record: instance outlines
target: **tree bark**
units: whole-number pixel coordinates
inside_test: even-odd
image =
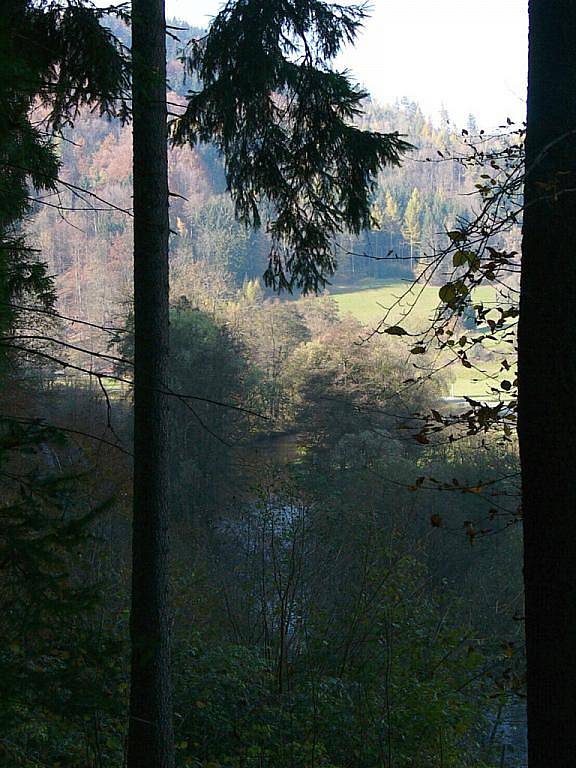
[[[174,758],[170,666],[168,599],[168,509],[167,502],[168,468],[167,442],[168,418],[166,397],[161,394],[164,389],[168,360],[169,315],[168,278],[168,250],[169,228],[168,203],[165,18],[164,0],[132,0],[134,256],[134,484],[131,625],[131,680],[128,746],[128,768],[173,768]]]
[[[576,144],[576,3],[572,0],[530,0],[530,33],[525,202],[519,335],[519,415],[518,426],[523,482],[524,552],[528,686],[528,732],[530,768],[573,768],[576,758],[576,411],[573,403],[576,392]]]

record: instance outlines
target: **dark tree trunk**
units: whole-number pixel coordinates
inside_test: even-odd
[[[576,308],[576,2],[572,0],[531,0],[525,204],[519,338],[519,434],[523,484],[523,494],[528,690],[529,768],[572,768],[576,763]]]
[[[169,309],[168,304],[168,247],[169,229],[168,206],[165,19],[164,0],[132,0],[133,106],[134,264],[134,330],[135,338],[134,383],[134,490],[132,592],[130,627],[132,649],[129,735],[128,740],[128,768],[172,768],[174,764],[168,609],[168,517],[167,496],[168,474],[167,438],[168,420],[166,397],[162,395],[168,360]]]

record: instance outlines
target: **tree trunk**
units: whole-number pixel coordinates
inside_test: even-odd
[[[168,507],[167,502],[168,468],[167,443],[168,418],[166,397],[160,393],[164,389],[168,360],[169,307],[168,302],[168,241],[169,235],[167,157],[166,67],[164,0],[133,0],[132,5],[134,251],[134,487],[132,593],[130,628],[132,649],[129,735],[128,740],[128,768],[172,768],[174,764],[168,609]]]
[[[519,435],[523,483],[524,555],[528,689],[529,768],[573,768],[576,758],[576,416],[573,399],[576,393],[576,252],[576,3],[572,0],[531,0],[525,203],[519,337]]]

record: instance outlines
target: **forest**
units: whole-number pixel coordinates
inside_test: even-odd
[[[574,450],[574,247],[576,148],[576,9],[570,1],[531,0],[527,122],[483,127],[475,116],[456,126],[445,108],[436,121],[408,98],[382,105],[333,62],[370,22],[369,8],[320,0],[226,0],[205,31],[168,15],[163,0],[139,0],[103,8],[85,0],[11,0],[0,8],[0,405],[0,767],[30,768],[570,768],[576,748],[576,586]],[[558,9],[570,32],[558,32]]]

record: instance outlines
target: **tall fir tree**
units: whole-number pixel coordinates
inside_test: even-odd
[[[110,673],[107,683],[112,684],[114,643],[84,634],[77,628],[87,620],[97,595],[91,583],[76,587],[69,574],[86,540],[96,509],[86,505],[79,478],[55,472],[45,457],[66,453],[62,431],[13,411],[9,383],[20,367],[22,352],[42,361],[45,347],[27,343],[37,335],[43,343],[43,320],[53,313],[56,298],[51,278],[39,252],[29,246],[23,225],[35,210],[35,192],[58,190],[59,159],[55,143],[63,127],[72,125],[82,107],[127,119],[129,67],[124,48],[102,21],[103,12],[88,3],[26,0],[14,0],[0,4],[0,250],[0,378],[5,411],[0,418],[1,513],[0,560],[2,626],[0,672],[3,682],[1,762],[7,765],[57,764],[72,744],[79,711],[93,705],[105,693],[99,680]],[[82,682],[89,667],[95,684],[87,688]],[[59,741],[51,739],[54,723],[59,723]],[[28,333],[18,333],[25,324]]]
[[[14,0],[0,5],[0,102],[3,112],[0,129],[0,329],[3,333],[12,332],[18,323],[22,304],[43,311],[52,307],[55,297],[51,280],[44,265],[23,236],[22,223],[32,212],[34,190],[55,191],[58,179],[59,163],[54,140],[63,126],[71,125],[82,106],[97,109],[103,114],[126,118],[129,69],[123,46],[101,21],[104,13],[83,2],[68,3],[52,1]],[[32,113],[32,106],[41,107],[42,120]]]
[[[385,164],[399,165],[400,153],[410,148],[397,134],[379,134],[358,130],[352,123],[366,94],[328,66],[344,42],[352,40],[365,13],[361,8],[332,5],[316,0],[237,0],[226,4],[203,40],[193,42],[188,67],[200,80],[201,90],[191,96],[184,115],[175,121],[172,134],[175,143],[213,142],[224,154],[227,180],[240,219],[248,226],[260,226],[263,211],[275,210],[269,226],[274,242],[266,279],[274,288],[317,290],[335,269],[332,241],[343,230],[359,231],[370,224],[371,195],[379,168]],[[168,580],[167,437],[166,373],[168,366],[168,189],[167,182],[165,20],[163,0],[133,0],[134,244],[134,315],[135,325],[134,396],[135,400],[133,564],[131,618],[132,661],[128,758],[128,768],[171,768],[174,761],[171,708],[167,594]],[[295,56],[303,44],[305,55],[299,64]]]
[[[169,520],[168,497],[168,405],[165,393],[169,356],[169,287],[168,246],[169,237],[166,78],[166,29],[164,0],[132,0],[132,64],[134,239],[134,446],[132,577],[130,625],[131,649],[130,701],[127,768],[173,768],[174,752],[168,605],[168,536]]]
[[[523,492],[525,602],[528,688],[528,735],[530,768],[570,768],[576,754],[576,534],[576,487],[573,474],[576,463],[576,412],[574,408],[576,328],[573,318],[576,301],[576,262],[574,255],[576,198],[576,4],[570,0],[531,0],[529,7],[529,61],[521,291],[518,348],[519,383],[518,424]]]
[[[347,75],[333,69],[333,61],[343,44],[353,41],[367,13],[362,6],[331,4],[318,0],[230,0],[215,18],[206,37],[193,43],[186,61],[189,71],[197,76],[203,87],[190,95],[185,113],[174,122],[173,136],[176,143],[213,142],[223,153],[227,183],[240,221],[257,229],[265,219],[273,241],[264,282],[275,289],[318,291],[336,270],[334,243],[338,235],[346,232],[357,234],[371,226],[371,206],[379,169],[386,165],[399,166],[401,155],[412,147],[397,134],[361,130],[353,123],[362,113],[362,102],[368,94],[352,83]]]

